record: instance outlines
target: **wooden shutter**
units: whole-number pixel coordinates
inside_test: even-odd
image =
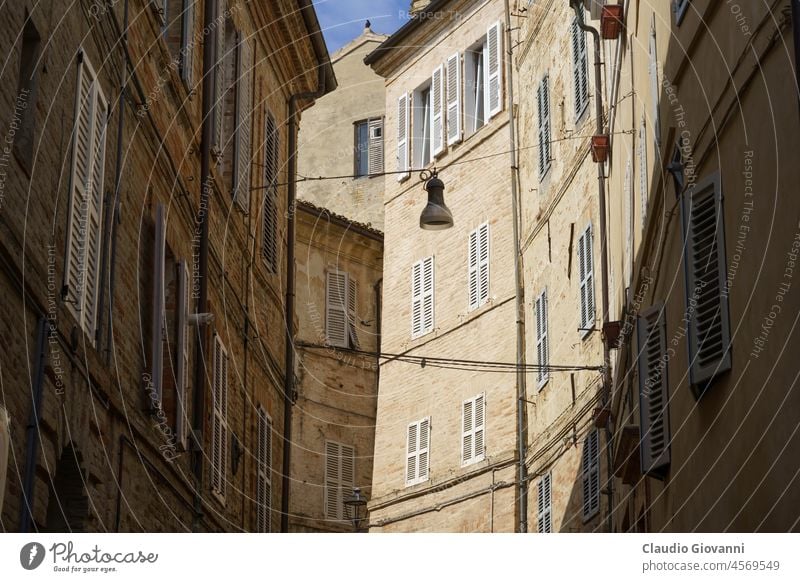
[[[582,478],[583,500],[583,520],[588,519],[594,515],[599,511],[600,499],[599,447],[599,435],[597,430],[593,429],[586,437],[582,454]]]
[[[384,163],[383,126],[383,118],[377,118],[368,120],[368,173],[372,175],[383,173]]]
[[[550,167],[551,151],[551,132],[549,102],[549,76],[545,75],[541,82],[537,93],[538,111],[538,119],[539,155],[538,159],[540,181],[544,177]]]
[[[152,388],[157,396],[160,408],[162,399],[163,345],[165,318],[165,293],[164,289],[165,275],[165,210],[163,204],[159,203],[156,208],[153,265],[152,314],[151,347],[151,376]]]
[[[488,301],[489,295],[489,223],[485,223],[469,234],[468,257],[468,273],[469,309],[476,309]]]
[[[351,347],[355,349],[359,349],[359,343],[357,333],[357,307],[358,287],[357,280],[347,274],[347,305],[348,327],[348,337]]]
[[[427,417],[408,426],[407,437],[406,485],[411,485],[426,481],[428,478],[429,457],[430,419]]]
[[[488,27],[487,32],[486,87],[485,93],[487,101],[486,100],[487,119],[490,119],[502,110],[502,47],[503,43],[501,23],[498,21]]]
[[[432,150],[432,155],[436,156],[444,150],[444,109],[445,105],[444,86],[444,67],[440,65],[432,72],[431,90],[431,104]]]
[[[226,491],[227,441],[227,381],[228,355],[219,335],[214,335],[212,391],[212,433],[211,484],[212,491],[224,500]]]
[[[549,363],[549,350],[548,329],[547,306],[547,294],[545,289],[537,298],[535,303],[536,337],[537,356],[539,367],[537,374],[537,381],[539,390],[546,384],[549,378],[549,372],[547,367]]]
[[[579,118],[584,111],[588,103],[589,98],[588,87],[588,64],[586,40],[586,35],[584,31],[579,28],[577,17],[573,22],[571,27],[572,37],[573,75],[574,103],[574,110],[576,119]]]
[[[538,483],[538,533],[552,533],[552,473],[545,473],[540,479]]]
[[[640,313],[637,322],[639,395],[641,440],[640,449],[642,469],[644,473],[662,476],[670,462],[670,434],[668,408],[669,403],[666,353],[666,328],[663,305],[656,305]]]
[[[464,465],[483,460],[485,456],[485,395],[481,394],[462,403],[462,465]]]
[[[326,329],[328,342],[334,346],[348,348],[348,305],[347,301],[348,285],[348,274],[340,271],[331,271],[326,274]]]
[[[692,385],[702,387],[719,374],[731,368],[729,311],[726,283],[725,239],[721,189],[719,175],[715,174],[690,187],[683,196],[682,211],[686,242],[684,246],[686,279],[687,309],[689,316],[689,333],[690,377]]]
[[[183,449],[187,450],[188,398],[188,382],[190,363],[189,320],[190,290],[190,273],[186,260],[180,260],[177,265],[178,297],[177,309],[176,386],[178,401],[176,425],[177,438]]]
[[[224,7],[224,0],[215,0],[216,25],[214,30],[215,52],[214,85],[215,92],[214,125],[214,134],[213,143],[218,157],[223,152],[224,117],[225,70],[225,30],[227,19]]]
[[[643,231],[646,225],[649,195],[649,180],[647,156],[646,135],[646,123],[643,115],[641,122],[638,139],[638,150],[637,152],[639,164],[639,180],[640,200],[641,208],[640,212],[641,216],[641,224]]]
[[[659,151],[661,140],[660,115],[660,85],[658,75],[658,65],[655,20],[655,15],[653,15],[649,42],[649,73],[651,100],[652,120],[655,144],[655,152]]]
[[[409,110],[409,95],[406,93],[399,97],[398,102],[397,154],[397,170],[401,172],[398,176],[398,181],[402,181],[410,176],[409,122],[410,111]]]
[[[580,321],[581,335],[584,336],[589,333],[594,324],[595,311],[594,296],[593,261],[592,234],[591,223],[586,229],[579,239],[578,244],[578,260],[580,284]]]
[[[236,161],[234,183],[234,198],[245,211],[249,208],[251,152],[252,80],[253,76],[252,55],[252,48],[250,42],[245,39],[241,39],[238,46],[239,54],[238,58],[239,70],[237,88],[236,117],[237,123],[235,149]]]
[[[461,91],[461,54],[457,52],[447,59],[446,68],[446,98],[447,140],[447,144],[451,145],[460,141],[462,134]]]
[[[259,405],[258,410],[257,461],[256,521],[256,532],[265,533],[271,531],[271,507],[272,491],[271,487],[272,473],[272,421],[263,408]]]
[[[262,257],[269,273],[277,273],[279,252],[278,243],[278,176],[280,161],[279,134],[274,117],[269,111],[265,111],[264,148],[264,186],[262,226]]]
[[[354,483],[354,447],[330,441],[325,442],[325,468],[324,501],[326,518],[340,520],[349,518],[344,501],[351,494]]]
[[[434,257],[428,257],[416,263],[412,268],[412,337],[417,337],[433,330],[434,324]]]
[[[180,55],[180,77],[188,84],[191,90],[192,79],[194,40],[194,25],[195,17],[194,12],[195,4],[195,0],[184,0],[182,10],[181,42]]]

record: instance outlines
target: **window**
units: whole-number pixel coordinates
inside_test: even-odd
[[[263,202],[262,249],[262,257],[268,273],[277,273],[279,257],[278,232],[278,180],[280,161],[280,138],[275,119],[269,111],[265,111],[264,132],[264,190]]]
[[[669,399],[666,354],[666,332],[665,315],[663,305],[656,305],[640,313],[637,320],[639,396],[642,470],[647,474],[663,477],[670,464],[670,434],[668,410]]]
[[[326,518],[338,520],[350,519],[348,508],[344,503],[347,497],[351,495],[354,484],[354,447],[331,441],[325,441],[325,468],[324,505]]]
[[[539,142],[538,155],[538,163],[540,182],[544,177],[551,166],[551,125],[549,96],[549,76],[545,75],[540,83],[537,92],[538,118],[538,138]]]
[[[250,193],[251,137],[252,78],[253,74],[252,49],[250,42],[240,37],[237,46],[237,67],[235,129],[233,176],[233,196],[242,209],[247,211],[249,207]]]
[[[655,15],[653,15],[651,23],[651,30],[649,42],[649,72],[651,105],[655,147],[655,152],[659,151],[661,140],[660,115],[660,86],[658,74],[657,45],[656,38]]]
[[[487,28],[487,35],[469,48],[465,53],[464,63],[465,69],[465,128],[467,136],[472,135],[498,113],[502,110],[502,30],[500,22],[496,22]]]
[[[594,326],[595,310],[594,284],[593,273],[593,256],[592,229],[590,224],[579,238],[578,245],[578,262],[580,285],[580,330],[582,337],[586,337],[592,330]]]
[[[224,503],[227,481],[226,477],[228,433],[227,416],[227,385],[228,355],[219,335],[214,335],[213,352],[212,401],[213,416],[212,420],[211,485],[212,492]]]
[[[97,305],[99,290],[100,241],[102,232],[104,164],[107,120],[107,102],[94,71],[85,53],[81,52],[79,59],[73,139],[72,166],[70,182],[70,208],[68,226],[64,289],[68,306],[77,319],[81,328],[94,340]]]
[[[410,98],[409,94],[405,93],[398,98],[398,108],[397,151],[397,170],[401,172],[398,176],[398,181],[402,181],[406,179],[410,176],[410,143],[409,139],[410,105]]]
[[[326,274],[326,331],[329,344],[337,347],[358,349],[359,345],[356,329],[357,319],[357,298],[358,290],[357,281],[346,272],[333,270]]]
[[[600,481],[599,458],[599,434],[597,429],[593,429],[587,436],[584,442],[582,457],[582,461],[583,519],[588,520],[599,512],[600,500]]]
[[[481,394],[471,399],[467,400],[462,403],[462,466],[468,465],[483,460],[485,456],[485,395]]]
[[[577,18],[573,20],[571,28],[572,45],[573,67],[574,111],[576,119],[579,119],[587,108],[589,102],[588,81],[588,63],[586,39],[586,34],[579,26]]]
[[[646,227],[649,193],[649,181],[647,157],[646,134],[646,123],[643,115],[640,125],[638,139],[639,182],[641,213],[641,220],[642,230]]]
[[[383,173],[383,118],[376,118],[357,122],[355,126],[355,174],[358,177]]]
[[[257,438],[257,457],[256,518],[256,531],[260,533],[266,533],[271,531],[271,508],[272,490],[271,486],[272,476],[272,420],[260,405],[257,410],[258,419]]]
[[[547,382],[549,378],[549,371],[547,367],[549,363],[548,315],[547,296],[547,292],[545,288],[537,298],[535,304],[536,338],[537,359],[539,366],[537,373],[537,380],[538,388],[541,390]]]
[[[676,25],[680,25],[687,11],[690,1],[691,0],[673,0],[673,10],[675,14],[675,21]]]
[[[541,477],[538,483],[538,533],[552,533],[552,473],[548,472]]]
[[[194,46],[195,42],[194,38],[195,0],[184,0],[181,15],[182,22],[181,27],[181,43],[179,55],[179,69],[181,78],[191,90],[192,86],[192,75]]]
[[[412,151],[414,168],[422,168],[428,165],[432,160],[431,138],[432,102],[431,82],[429,81],[413,92],[412,96],[413,100],[413,120],[412,124],[413,134],[413,144]]]
[[[689,347],[691,384],[701,392],[716,375],[731,369],[730,336],[726,274],[724,223],[722,208],[722,195],[719,175],[715,174],[689,187],[683,195],[683,229],[686,239],[684,243],[687,303],[687,312],[689,316]]]
[[[407,436],[406,475],[406,486],[417,484],[428,480],[429,476],[429,450],[430,428],[430,418],[428,417],[408,425]]]
[[[489,223],[484,223],[469,234],[468,257],[468,264],[469,310],[475,310],[487,302],[489,298]]]
[[[19,117],[18,127],[14,135],[14,151],[17,158],[30,175],[34,149],[35,112],[38,92],[38,65],[41,41],[40,36],[29,15],[23,29],[17,94],[14,110],[14,117]]]
[[[434,257],[430,256],[414,264],[412,270],[412,339],[433,331],[434,327]]]

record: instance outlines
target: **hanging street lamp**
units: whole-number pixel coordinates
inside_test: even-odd
[[[452,213],[445,204],[443,192],[445,187],[443,181],[439,179],[437,171],[434,167],[430,172],[424,171],[420,173],[420,178],[425,181],[425,188],[428,193],[428,201],[420,216],[420,228],[426,230],[443,230],[453,227],[453,220]]]

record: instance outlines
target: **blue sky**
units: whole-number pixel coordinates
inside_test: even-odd
[[[412,0],[313,0],[330,54],[361,33],[366,19],[371,21],[373,31],[377,33],[390,34],[399,28],[407,19],[407,13]]]

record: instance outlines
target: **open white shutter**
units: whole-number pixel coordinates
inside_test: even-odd
[[[478,290],[479,304],[482,305],[488,301],[489,297],[489,273],[490,265],[489,260],[490,254],[489,243],[490,245],[489,228],[489,223],[484,223],[478,229],[478,242],[479,246],[478,261],[479,272],[478,283]]]
[[[180,64],[180,76],[191,88],[193,63],[194,40],[195,0],[183,0],[181,35]]]
[[[429,470],[430,421],[429,417],[420,421],[419,426],[418,462],[418,480],[421,482],[428,480]]]
[[[538,533],[552,533],[552,473],[547,473],[540,478],[538,485],[537,498],[538,496]]]
[[[441,153],[444,149],[444,69],[441,64],[432,72],[431,93],[431,99],[432,103],[431,110],[432,144],[432,155],[435,156]]]
[[[549,105],[549,76],[545,75],[540,84],[537,93],[539,154],[538,159],[539,175],[540,181],[545,176],[550,167],[551,155],[551,123]]]
[[[178,403],[177,411],[176,432],[177,438],[183,449],[187,450],[188,401],[188,379],[190,363],[189,323],[190,285],[190,272],[185,260],[180,260],[177,265],[178,296],[177,311],[177,335],[176,358],[177,362],[176,381],[176,388]]]
[[[658,67],[657,46],[655,22],[655,15],[653,15],[651,23],[651,29],[649,43],[649,71],[650,91],[652,118],[653,131],[655,143],[655,152],[659,151],[661,140],[660,115],[660,85],[658,75]]]
[[[236,162],[234,183],[235,187],[234,198],[245,211],[249,208],[251,154],[252,80],[253,76],[252,55],[252,48],[250,42],[242,38],[239,43],[239,72],[237,86],[237,98],[236,109],[237,113],[236,148]]]
[[[410,172],[409,123],[409,96],[406,92],[398,98],[398,108],[397,147],[397,170],[401,172],[398,176],[398,181],[402,181],[410,176]]]
[[[600,501],[599,445],[599,435],[597,429],[593,429],[586,437],[582,454],[582,479],[583,501],[583,520],[589,519],[599,511]]]
[[[211,487],[213,492],[224,500],[226,492],[226,477],[225,470],[227,463],[227,382],[228,355],[223,345],[219,335],[214,335],[213,360],[212,393],[212,438]]]
[[[347,298],[348,292],[348,274],[340,271],[331,271],[326,274],[326,329],[328,342],[333,346],[347,348],[348,344],[348,302]]]
[[[460,141],[462,134],[461,91],[461,56],[458,52],[447,59],[446,68],[446,92],[447,144],[451,145]]]
[[[498,21],[488,27],[487,34],[487,52],[486,75],[487,83],[485,94],[487,97],[487,119],[490,119],[502,110],[502,49],[503,43],[501,23]]]
[[[669,401],[667,365],[664,359],[666,355],[666,328],[663,305],[656,305],[640,313],[637,324],[639,391],[642,469],[646,474],[663,475],[670,462],[670,436],[668,406]]]
[[[588,64],[586,40],[586,34],[583,30],[579,28],[577,18],[573,22],[571,29],[572,37],[573,75],[574,105],[574,111],[576,119],[580,117],[587,105],[589,100],[588,85]]]
[[[383,173],[384,166],[383,117],[368,120],[368,173],[372,175]]]
[[[549,378],[549,372],[547,368],[549,361],[549,350],[547,308],[547,294],[545,289],[537,298],[535,303],[536,319],[536,339],[538,363],[540,367],[537,372],[537,381],[539,390],[546,384]]]
[[[595,310],[594,295],[593,260],[592,235],[591,225],[589,225],[579,239],[578,246],[578,260],[580,280],[580,321],[581,335],[586,336],[594,325]]]
[[[631,284],[633,256],[633,233],[634,207],[632,185],[632,175],[633,167],[629,156],[626,163],[626,170],[623,185],[623,193],[625,213],[624,219],[625,221],[625,247],[623,277],[625,287],[629,287]]]
[[[270,112],[265,110],[264,175],[264,181],[262,239],[262,257],[269,273],[277,273],[279,252],[278,243],[278,174],[280,163],[279,134],[274,117]]]
[[[646,135],[646,123],[644,115],[641,122],[638,139],[638,152],[637,152],[639,164],[639,180],[640,200],[641,208],[640,212],[641,216],[641,224],[643,231],[646,225],[649,195],[649,180],[647,156]]]
[[[272,491],[271,486],[272,474],[272,422],[264,409],[259,405],[258,413],[257,458],[257,481],[256,504],[256,532],[265,533],[271,531],[271,505]]]
[[[215,50],[214,86],[215,90],[214,127],[214,137],[213,141],[216,153],[219,157],[223,149],[224,103],[225,67],[225,28],[227,19],[223,16],[224,10],[224,4],[223,0],[216,0],[216,26],[214,30]]]
[[[151,350],[151,377],[152,387],[156,394],[161,407],[162,395],[163,349],[163,343],[165,319],[165,295],[164,291],[165,273],[165,210],[163,204],[158,203],[156,209],[153,264],[152,315]]]
[[[359,342],[357,334],[357,326],[358,322],[357,315],[357,307],[358,287],[357,280],[353,278],[347,275],[348,284],[347,295],[348,335],[350,346],[355,349],[359,349]]]
[[[682,210],[686,243],[684,247],[686,280],[687,306],[694,306],[690,310],[689,329],[690,380],[692,385],[702,390],[716,375],[731,369],[729,309],[726,285],[725,237],[721,187],[719,174],[715,174],[692,185],[683,195]]]

